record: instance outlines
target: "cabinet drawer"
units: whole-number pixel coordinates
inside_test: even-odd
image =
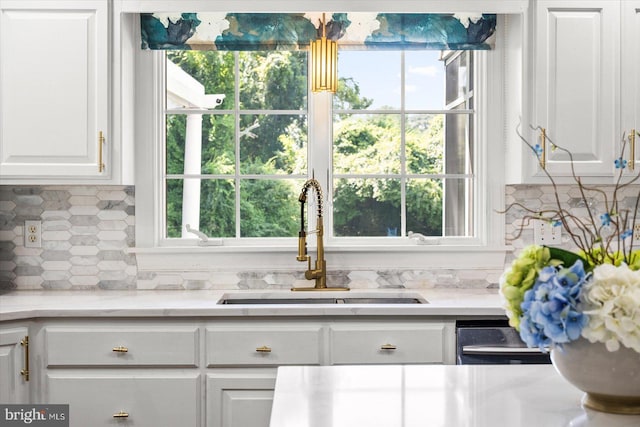
[[[330,330],[330,364],[392,364],[415,363],[444,363],[444,348],[445,326],[441,324],[427,325],[354,325],[331,325]]]
[[[198,421],[200,410],[201,389],[199,374],[175,376],[165,374],[151,375],[112,375],[49,373],[47,377],[48,389],[51,403],[68,402],[70,411],[70,427],[95,427],[121,425],[134,425],[138,427],[195,427],[200,425]]]
[[[251,365],[259,365],[316,364],[320,364],[322,330],[321,326],[298,327],[282,325],[278,326],[255,327],[247,326],[211,327],[206,329],[206,360],[207,366]]]
[[[142,328],[138,329],[124,328],[103,329],[91,328],[51,327],[46,329],[46,358],[47,366],[173,366],[195,367],[198,363],[198,327],[170,328]]]

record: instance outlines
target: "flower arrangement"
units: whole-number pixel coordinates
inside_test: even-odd
[[[570,158],[574,181],[577,186],[587,212],[585,217],[578,217],[561,204],[554,178],[543,167],[540,147],[531,144],[518,132],[519,137],[537,156],[555,191],[555,207],[541,212],[516,203],[509,205],[503,213],[517,206],[526,212],[519,235],[530,220],[542,220],[564,228],[576,248],[574,251],[535,245],[526,246],[500,277],[500,292],[510,324],[518,330],[523,341],[530,347],[538,347],[546,351],[583,337],[591,342],[603,342],[609,351],[617,351],[621,345],[640,353],[640,249],[634,245],[634,227],[640,223],[640,185],[634,207],[625,209],[618,204],[620,190],[640,181],[640,175],[622,177],[628,162],[620,156],[614,163],[619,172],[613,191],[609,193],[597,187],[584,184],[573,169],[573,159],[570,152],[552,142],[552,148],[566,152]],[[594,196],[604,201],[605,212],[596,212],[590,200]],[[624,136],[620,153],[624,152],[626,140]]]

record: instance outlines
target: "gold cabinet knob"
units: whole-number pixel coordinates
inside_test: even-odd
[[[256,348],[256,352],[265,353],[269,353],[273,350],[270,347],[266,346],[263,346]]]
[[[113,418],[128,418],[129,416],[130,415],[126,412],[121,410],[117,413],[113,414]]]
[[[116,346],[118,347],[113,347],[112,350],[113,352],[122,353],[126,353],[128,352],[128,348],[124,346]]]
[[[382,350],[395,350],[398,348],[394,345],[390,344],[384,344],[379,348]]]

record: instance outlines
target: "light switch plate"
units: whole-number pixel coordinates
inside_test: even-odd
[[[554,225],[549,221],[539,220],[535,220],[533,225],[534,227],[534,242],[536,245],[557,246],[561,244],[562,232],[562,225]]]

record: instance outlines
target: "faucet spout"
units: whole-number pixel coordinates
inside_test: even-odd
[[[322,207],[323,195],[320,184],[317,180],[312,178],[306,181],[298,198],[301,205],[301,228],[299,232],[298,243],[298,254],[296,259],[301,262],[308,262],[308,268],[305,272],[305,279],[315,281],[315,287],[292,288],[292,291],[309,290],[349,290],[349,288],[328,288],[326,282],[326,262],[324,254],[323,234],[323,211]],[[315,269],[311,265],[311,258],[307,252],[307,246],[306,237],[308,233],[305,228],[305,211],[304,206],[307,200],[308,192],[310,188],[314,189],[316,195],[317,205],[317,219],[316,230],[311,232],[317,234],[317,252],[315,264]]]

